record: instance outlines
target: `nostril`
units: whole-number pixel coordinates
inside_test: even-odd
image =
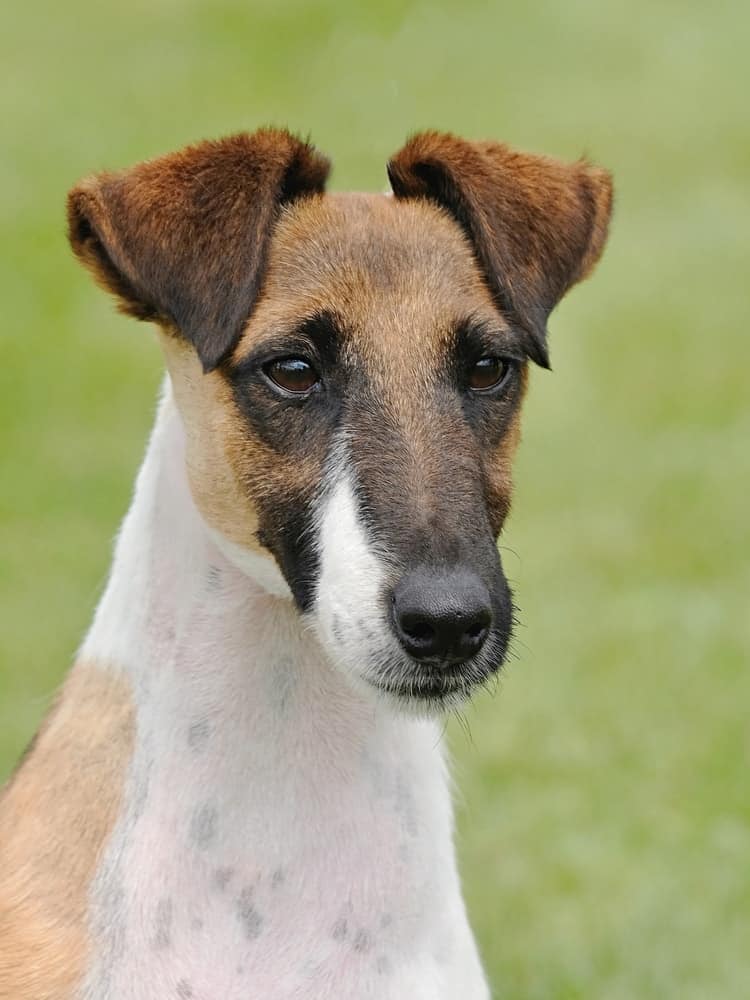
[[[479,644],[485,640],[489,631],[492,621],[491,613],[489,609],[485,610],[477,614],[472,615],[464,631],[463,636],[464,640],[475,644]]]
[[[435,635],[435,628],[426,621],[404,622],[402,619],[402,630],[411,638],[420,642],[427,642],[432,640]]]

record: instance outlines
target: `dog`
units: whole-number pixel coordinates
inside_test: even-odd
[[[94,621],[58,698],[0,801],[0,997],[9,1000],[323,1000],[486,1000],[489,992],[462,899],[452,842],[452,808],[439,719],[497,673],[508,651],[514,608],[496,544],[510,507],[512,464],[529,362],[548,367],[547,316],[565,292],[590,272],[605,245],[612,201],[611,175],[583,161],[571,164],[436,132],[417,133],[388,164],[391,194],[325,194],[328,160],[285,130],[266,129],[199,144],[121,172],[90,176],[68,195],[69,237],[74,253],[127,314],[156,323],[168,370],[158,415]]]

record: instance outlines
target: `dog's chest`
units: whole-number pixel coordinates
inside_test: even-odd
[[[139,740],[130,775],[126,805],[91,893],[95,950],[84,997],[100,1000],[144,1000],[156,996],[231,1000],[250,997],[289,998],[420,996],[423,982],[434,984],[430,997],[441,997],[438,985],[469,943],[452,857],[450,804],[433,724],[379,722],[363,717],[355,728],[339,726],[338,691],[308,690],[295,666],[286,678],[279,663],[249,699],[238,686],[233,699],[202,677],[203,693],[187,707],[174,702],[165,711],[165,693],[177,686],[167,674],[144,699],[139,716]],[[312,710],[322,695],[327,708]]]

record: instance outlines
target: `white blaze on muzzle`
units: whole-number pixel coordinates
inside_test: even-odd
[[[320,565],[314,612],[316,625],[322,641],[334,659],[355,680],[374,680],[378,666],[403,657],[386,616],[389,576],[388,564],[369,538],[362,522],[350,472],[345,471],[341,462],[332,487],[323,497],[319,511],[318,547]]]

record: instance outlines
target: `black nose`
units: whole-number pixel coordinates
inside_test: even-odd
[[[448,664],[458,664],[467,660],[481,649],[489,633],[493,618],[489,592],[480,579],[468,570],[443,573],[427,570],[416,570],[404,576],[393,591],[392,600],[394,629],[401,644],[409,655],[420,660],[433,660]]]

